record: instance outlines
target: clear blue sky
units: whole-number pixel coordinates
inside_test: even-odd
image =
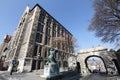
[[[90,23],[91,18],[93,17],[94,11],[92,5],[94,0],[10,0],[1,0],[0,3],[0,36],[0,43],[1,43],[5,34],[9,34],[12,35],[15,30],[16,29],[21,16],[28,3],[31,8],[36,4],[38,3],[40,5],[49,13],[58,21],[67,29],[72,33],[77,40],[77,44],[79,44],[80,48],[81,49],[94,47],[100,45],[104,45],[104,46],[109,48],[113,48],[113,46],[109,44],[105,44],[100,41],[100,38],[95,37],[94,33],[93,32],[89,32],[87,29]]]

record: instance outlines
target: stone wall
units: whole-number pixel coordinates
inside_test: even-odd
[[[115,66],[113,61],[111,60],[115,58],[116,59],[114,55],[114,57],[110,56],[110,51],[106,50],[108,49],[101,46],[98,47],[94,48],[86,49],[79,51],[77,58],[77,61],[79,61],[81,65],[81,73],[84,74],[89,74],[90,73],[86,65],[86,59],[91,56],[96,57],[100,57],[103,61],[105,65],[107,72],[109,75],[112,71],[113,74],[118,74],[117,71],[116,66]],[[113,52],[112,53],[113,55]]]

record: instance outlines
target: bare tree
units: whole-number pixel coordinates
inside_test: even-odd
[[[77,48],[78,48],[77,39],[73,38],[70,38],[66,35],[65,37],[59,36],[61,37],[52,37],[50,41],[50,44],[52,48],[58,48],[63,49],[64,47],[64,49],[72,47],[70,48],[73,49],[73,50]],[[59,44],[61,46],[58,47]],[[57,45],[58,46],[56,46],[56,45]]]
[[[95,12],[94,16],[91,21],[91,23],[88,29],[91,31],[94,31],[97,37],[101,37],[101,39],[104,43],[105,42],[115,43],[116,46],[120,45],[120,0],[95,0],[93,6],[95,10]]]
[[[74,36],[72,39],[74,50],[74,52],[78,51],[78,50],[80,47],[76,38]]]
[[[57,48],[56,44],[57,46],[57,44],[62,42],[65,41],[65,37],[52,37],[50,41],[50,46],[54,48]]]

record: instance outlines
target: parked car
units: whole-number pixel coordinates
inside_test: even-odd
[[[96,69],[95,70],[94,68],[93,73],[98,73],[100,71]]]

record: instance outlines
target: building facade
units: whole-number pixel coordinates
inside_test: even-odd
[[[72,56],[73,54],[73,35],[64,27],[48,13],[39,5],[37,4],[31,9],[27,6],[19,22],[17,30],[14,33],[12,37],[7,46],[8,50],[5,51],[6,59],[4,65],[10,68],[7,69],[10,70],[11,68],[11,61],[16,58],[19,62],[18,68],[19,72],[27,71],[28,72],[32,70],[34,70],[43,69],[45,64],[47,60],[47,58],[49,54],[49,51],[52,47],[53,48],[58,50],[58,52],[55,56],[55,57],[57,61],[61,68],[62,67],[67,67],[67,61],[68,57]]]
[[[3,56],[5,51],[7,50],[7,47],[12,37],[13,36],[7,35],[5,35],[5,36],[2,43],[1,42],[0,49],[0,56]]]

